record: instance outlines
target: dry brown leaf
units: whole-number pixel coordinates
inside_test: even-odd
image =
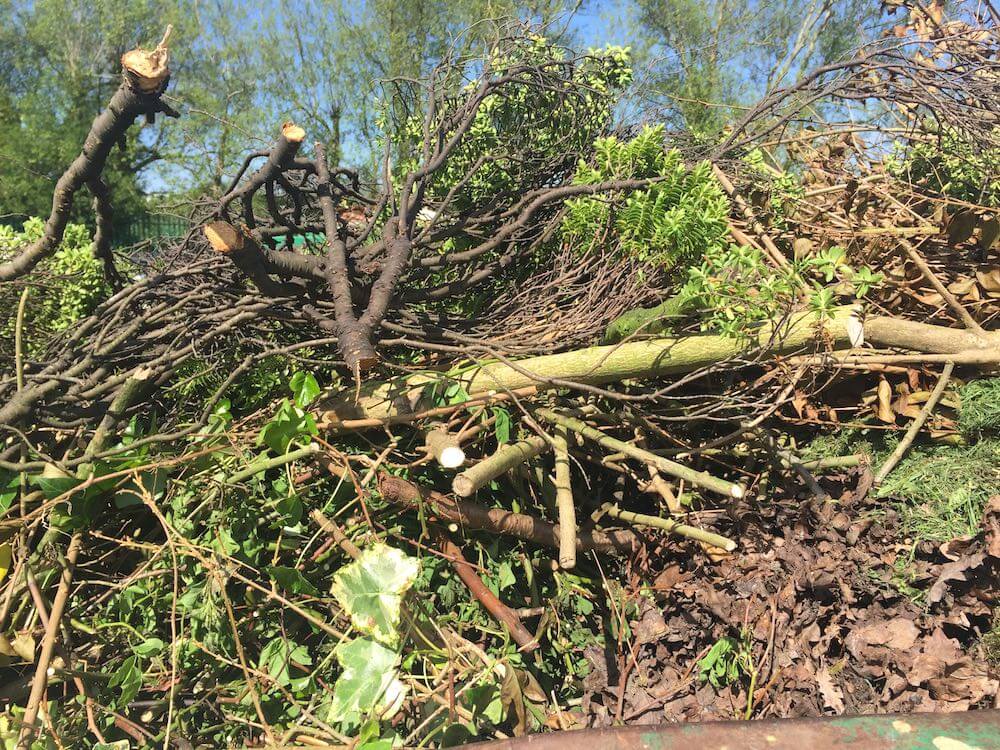
[[[980,244],[985,250],[990,250],[1000,236],[1000,221],[995,217],[991,217],[980,222]]]
[[[968,240],[972,235],[978,223],[978,218],[974,211],[967,209],[963,209],[954,215],[948,223],[947,230],[949,241],[954,244],[962,243]]]
[[[952,293],[958,296],[968,295],[977,289],[976,280],[970,277],[961,277],[948,285],[948,290]]]
[[[958,642],[947,637],[939,627],[932,635],[923,641],[920,652],[914,659],[912,667],[906,675],[910,684],[916,687],[927,681],[945,674],[947,669],[962,659],[963,655]]]
[[[885,378],[881,378],[878,385],[878,404],[876,414],[881,421],[891,424],[895,423],[896,417],[891,405],[892,397],[892,390],[890,385]]]
[[[913,621],[902,617],[898,617],[890,620],[874,622],[851,631],[845,640],[848,649],[857,657],[862,658],[865,648],[869,646],[884,646],[893,650],[904,651],[909,649],[915,644],[919,631]]]
[[[816,681],[821,693],[825,707],[831,709],[838,715],[844,713],[845,707],[843,693],[833,680],[828,668],[824,665],[816,672]]]
[[[1000,292],[1000,267],[996,267],[985,271],[976,271],[976,277],[980,284],[987,292],[994,293]]]
[[[966,581],[966,571],[982,564],[985,558],[985,553],[978,553],[944,565],[941,568],[937,579],[929,591],[927,601],[931,604],[938,602],[943,598],[947,590],[949,581]]]

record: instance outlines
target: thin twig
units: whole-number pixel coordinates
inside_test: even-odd
[[[937,277],[915,247],[905,239],[900,239],[900,244],[904,249],[908,256],[921,272],[924,277],[930,282],[937,292],[960,318],[967,329],[979,335],[986,335],[986,332],[967,310]]]
[[[82,533],[78,531],[72,537],[67,548],[64,566],[57,591],[53,601],[39,655],[28,701],[25,708],[18,744],[18,748],[29,748],[37,730],[35,725],[42,699],[45,693],[48,682],[50,663],[55,649],[55,645],[60,623],[70,592],[75,566],[80,550],[82,539]]]
[[[900,442],[892,453],[882,465],[875,476],[873,486],[881,484],[904,456],[924,424],[938,403],[950,379],[955,364],[949,361],[945,366],[939,379],[928,399]]]

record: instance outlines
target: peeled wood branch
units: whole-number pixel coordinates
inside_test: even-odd
[[[570,458],[568,448],[567,429],[563,426],[558,426],[554,433],[556,505],[558,510],[560,534],[559,563],[562,568],[570,569],[576,566],[576,515],[572,488]]]
[[[169,57],[166,44],[170,31],[170,27],[158,46],[152,51],[135,49],[122,56],[123,80],[105,109],[94,120],[80,153],[58,180],[53,195],[52,208],[41,237],[10,260],[0,264],[0,282],[15,279],[31,271],[37,263],[54,252],[62,241],[76,193],[87,184],[97,187],[111,149],[122,140],[127,130],[138,116],[143,115],[150,121],[159,111],[176,118],[178,114],[159,99],[169,80]],[[107,248],[105,241],[110,208],[102,204],[99,208],[99,254],[106,254]],[[95,196],[100,201],[105,197],[98,186]],[[109,261],[104,256],[105,267]]]
[[[488,509],[474,502],[455,499],[431,490],[426,490],[404,479],[383,473],[379,478],[379,492],[387,502],[415,510],[423,507],[442,521],[455,523],[464,529],[478,530],[511,536],[554,549],[559,549],[559,526],[531,516],[500,509]],[[626,530],[595,530],[577,533],[576,546],[578,555],[589,551],[605,553],[631,554],[641,548],[642,540],[636,533]]]
[[[695,527],[685,525],[671,519],[623,510],[612,504],[605,504],[602,508],[603,512],[612,517],[629,523],[662,529],[674,534],[688,538],[731,552],[735,550],[738,546],[736,542],[720,535]]]
[[[703,335],[663,338],[596,347],[527,359],[510,364],[497,362],[473,368],[451,379],[440,375],[421,374],[370,385],[362,389],[364,395],[356,402],[352,393],[327,405],[321,421],[333,430],[345,419],[392,419],[428,408],[428,387],[445,381],[458,383],[472,396],[536,386],[539,390],[560,387],[570,382],[597,385],[633,378],[647,378],[689,372],[752,353],[762,356],[791,353],[812,348],[861,345],[862,329],[854,307],[838,308],[830,318],[820,320],[812,313],[799,313],[780,323],[763,325],[749,343],[725,336]]]
[[[453,491],[463,497],[468,497],[494,479],[506,473],[516,466],[539,455],[550,447],[548,440],[540,436],[533,436],[524,440],[501,447],[497,451],[455,477],[453,481]]]

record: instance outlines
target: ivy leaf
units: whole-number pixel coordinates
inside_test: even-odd
[[[305,666],[312,665],[312,659],[306,647],[284,638],[279,637],[272,640],[261,649],[258,667],[272,677],[278,685],[286,687],[292,684],[290,669],[291,662]]]
[[[412,585],[419,572],[419,562],[401,551],[383,544],[378,544],[362,552],[356,561],[340,569],[334,576],[331,592],[349,615],[355,627],[385,644],[395,646],[398,642],[398,627],[402,597]]]
[[[131,656],[124,661],[108,683],[110,687],[118,687],[120,692],[118,706],[127,706],[135,699],[142,685],[142,672],[138,665],[138,656]]]
[[[319,596],[319,591],[296,569],[291,567],[281,566],[270,566],[265,569],[271,578],[282,588],[293,593],[297,593],[306,594],[312,596]]]
[[[298,371],[291,376],[289,382],[289,386],[293,394],[295,403],[299,408],[304,408],[310,404],[320,393],[320,388],[313,374],[308,372]]]
[[[343,671],[335,683],[328,720],[355,722],[361,717],[379,708],[379,713],[400,695],[400,691],[405,689],[397,678],[397,654],[395,650],[388,648],[369,638],[359,638],[337,645],[335,653]]]

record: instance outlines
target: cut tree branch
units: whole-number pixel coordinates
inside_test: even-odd
[[[123,80],[105,109],[95,119],[79,154],[59,179],[54,190],[52,208],[40,238],[33,242],[16,256],[0,265],[0,282],[15,279],[29,272],[43,259],[54,253],[62,241],[76,193],[84,186],[90,185],[98,202],[98,245],[94,248],[107,269],[111,261],[107,235],[110,206],[105,204],[108,195],[100,188],[100,177],[112,148],[122,140],[127,130],[138,116],[144,115],[150,122],[160,111],[173,118],[179,115],[160,99],[169,81],[169,56],[166,44],[171,30],[170,26],[159,45],[152,51],[135,49],[122,56]]]

